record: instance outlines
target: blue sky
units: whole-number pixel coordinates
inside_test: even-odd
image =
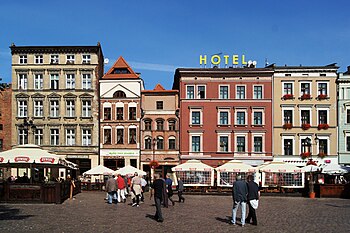
[[[147,89],[152,89],[158,82],[168,89],[172,87],[174,69],[178,67],[199,67],[199,54],[211,55],[222,52],[224,54],[244,54],[249,59],[256,60],[259,67],[264,67],[265,59],[278,65],[324,65],[336,62],[340,67],[339,71],[343,72],[350,63],[350,22],[349,11],[350,1],[346,0],[337,1],[315,0],[304,1],[258,0],[245,1],[221,0],[212,1],[200,0],[155,1],[87,0],[76,1],[70,0],[51,1],[43,0],[20,1],[0,0],[0,75],[6,83],[11,81],[11,57],[9,47],[13,41],[16,45],[95,45],[100,40],[104,54],[111,61],[105,68],[105,72],[119,56],[123,56],[136,72],[140,72]]]

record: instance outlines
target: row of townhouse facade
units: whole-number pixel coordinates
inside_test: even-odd
[[[101,44],[95,46],[11,46],[12,60],[12,87],[10,91],[12,104],[1,98],[0,112],[11,112],[11,122],[0,123],[9,127],[0,127],[0,135],[11,135],[11,143],[2,140],[2,150],[20,144],[33,143],[63,156],[80,166],[80,173],[101,164],[116,170],[128,164],[150,172],[150,165],[156,161],[157,166],[156,170],[165,174],[174,166],[190,159],[199,159],[212,166],[217,166],[233,159],[238,159],[253,165],[258,165],[267,161],[278,160],[303,166],[310,157],[318,163],[335,163],[350,164],[350,73],[337,74],[338,67],[334,64],[323,66],[270,66],[263,68],[248,67],[238,68],[178,68],[175,72],[172,90],[166,90],[159,84],[152,90],[145,90],[144,82],[139,73],[135,73],[121,56],[105,74]]]

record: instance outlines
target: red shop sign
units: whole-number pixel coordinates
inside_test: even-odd
[[[40,160],[41,163],[54,163],[55,159],[56,158],[46,157],[41,157]]]
[[[20,157],[15,157],[14,160],[16,162],[27,162],[31,159],[29,157],[19,156]]]

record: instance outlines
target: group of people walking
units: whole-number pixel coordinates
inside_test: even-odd
[[[238,175],[236,180],[233,185],[232,192],[233,201],[232,218],[231,223],[236,226],[236,216],[239,205],[242,211],[241,218],[241,226],[244,227],[246,223],[251,223],[251,219],[253,225],[257,225],[256,210],[258,206],[259,194],[259,189],[257,183],[255,183],[252,175],[247,176],[247,182],[241,179],[241,175]],[[249,211],[247,218],[246,216],[246,206],[248,203]]]

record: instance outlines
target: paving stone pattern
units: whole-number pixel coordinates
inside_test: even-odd
[[[84,192],[77,195],[75,200],[68,200],[61,204],[0,204],[0,233],[11,232],[91,232],[173,232],[214,232],[218,233],[225,232],[336,232],[350,232],[350,200],[342,199],[311,199],[299,197],[277,197],[265,196],[261,197],[259,209],[257,210],[258,226],[247,225],[243,228],[239,225],[241,221],[237,221],[238,225],[234,226],[229,223],[232,205],[232,197],[226,196],[185,195],[186,203],[176,203],[174,207],[163,208],[163,215],[165,219],[163,223],[159,223],[151,218],[155,212],[155,208],[147,193],[145,202],[139,207],[131,207],[130,202],[108,205],[105,201],[105,192]],[[237,216],[240,220],[240,209]]]

